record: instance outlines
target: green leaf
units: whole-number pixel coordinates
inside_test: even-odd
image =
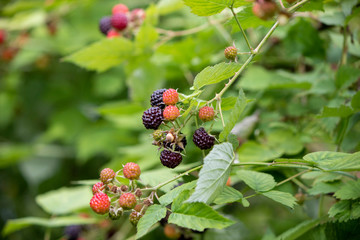
[[[360,198],[360,179],[356,180],[358,181],[349,181],[344,184],[340,189],[336,191],[334,195],[338,198],[342,200],[348,200],[352,199],[354,200],[358,198]]]
[[[155,205],[150,206],[146,211],[145,215],[140,219],[137,225],[137,230],[136,239],[138,239],[145,235],[153,225],[159,221],[166,216],[166,207],[159,205],[155,204]]]
[[[183,184],[173,189],[169,192],[159,198],[159,201],[161,205],[165,206],[169,204],[182,192],[186,190],[189,190],[193,189],[196,185],[196,180],[193,181],[185,184]]]
[[[264,192],[268,191],[272,189],[276,186],[276,183],[272,175],[264,173],[254,171],[244,170],[240,170],[238,171],[237,172],[237,176],[242,180],[251,188],[258,192]]]
[[[182,192],[174,199],[174,200],[171,206],[171,210],[174,212],[175,212],[179,209],[180,209],[184,201],[188,199],[190,196],[190,190],[186,190]]]
[[[281,154],[293,155],[298,154],[303,148],[303,144],[301,141],[300,136],[289,129],[283,128],[276,128],[270,130],[268,134],[267,132],[266,138],[266,142],[268,146],[272,149],[274,149],[277,153],[283,155]]]
[[[219,205],[222,204],[230,203],[238,201],[242,201],[240,200],[243,199],[243,196],[241,192],[231,187],[227,186],[226,185],[223,191],[222,191],[220,195],[218,195],[216,199],[215,198],[214,203]]]
[[[335,84],[338,89],[343,89],[347,88],[357,81],[360,76],[360,69],[351,67],[352,66],[344,65],[340,67],[339,68],[335,77]]]
[[[140,52],[149,51],[151,52],[152,50],[152,46],[156,43],[158,38],[158,34],[156,30],[152,25],[148,24],[143,24],[140,28],[139,32],[137,33],[136,38],[135,45],[136,43],[137,50],[140,50]]]
[[[7,221],[5,226],[2,231],[3,236],[5,236],[19,230],[32,225],[36,225],[44,227],[48,227],[50,228],[68,226],[73,225],[94,224],[99,220],[92,218],[85,218],[77,216],[66,216],[64,217],[57,217],[49,218],[29,217],[9,220]]]
[[[336,180],[340,180],[342,177],[343,176],[337,173],[331,172],[323,172],[317,171],[315,172],[309,172],[302,175],[301,178],[306,179],[314,179],[314,183],[323,182],[331,182]]]
[[[351,102],[351,106],[355,109],[360,109],[360,91],[358,91],[352,98]]]
[[[226,97],[221,99],[221,107],[222,111],[226,111],[231,110],[233,109],[236,103],[237,99],[237,97]]]
[[[114,38],[112,39],[104,39],[76,52],[71,55],[64,58],[63,61],[71,62],[81,67],[85,68],[89,70],[95,70],[99,72],[102,72],[115,66],[120,64],[131,56],[132,56],[134,49],[133,44],[131,41],[124,38]]]
[[[353,114],[354,112],[351,107],[343,105],[339,106],[341,107],[329,107],[325,106],[322,110],[321,114],[318,116],[319,118],[330,117],[339,117],[344,118],[349,116]]]
[[[324,165],[320,164],[320,167],[328,168],[329,170],[336,171],[360,171],[360,152],[356,152],[342,159],[337,159],[329,165],[323,166]]]
[[[320,182],[316,183],[313,187],[308,190],[308,193],[311,195],[324,194],[336,192],[342,185],[342,183],[338,181],[336,182]]]
[[[275,149],[271,149],[270,147],[263,145],[260,144],[254,141],[248,141],[241,145],[241,146],[238,151],[239,159],[240,162],[254,161],[261,162],[270,160],[275,159],[281,156],[282,152]]]
[[[198,74],[195,77],[193,85],[195,89],[199,89],[207,85],[218,83],[233,76],[241,67],[241,65],[237,63],[224,63],[224,62],[213,66],[209,66],[204,69]]]
[[[233,5],[234,1],[235,0],[184,0],[185,5],[189,6],[191,8],[191,12],[199,16],[210,16],[219,13],[224,10],[224,9]],[[237,0],[235,6],[237,7],[241,6],[241,1]]]
[[[234,222],[224,217],[204,203],[196,202],[194,203],[186,203],[181,206],[182,207],[176,210],[178,211],[171,213],[167,222],[175,224],[181,227],[192,229],[198,231],[202,231],[206,228],[214,228],[221,229],[229,226],[233,224]]]
[[[273,200],[291,208],[294,208],[294,205],[296,205],[296,198],[292,195],[290,193],[273,190],[271,191],[262,193],[262,195],[263,195]]]
[[[231,111],[230,116],[226,122],[223,130],[220,134],[219,137],[219,141],[222,142],[226,141],[227,138],[233,128],[239,119],[247,104],[245,95],[243,91],[241,89],[239,92],[239,96],[236,102],[234,109]]]
[[[276,238],[278,240],[293,240],[297,239],[307,232],[314,228],[320,223],[322,219],[311,219],[313,220],[308,220],[301,223],[283,233]]]
[[[357,219],[360,218],[360,202],[355,202],[348,200],[343,200],[336,203],[330,208],[328,213],[330,217],[333,217],[337,219],[341,222],[346,221],[353,219]]]
[[[82,186],[80,187],[75,187],[69,188],[65,187],[42,194],[36,197],[36,201],[45,211],[49,213],[58,215],[70,213],[76,210],[89,207],[89,202],[92,197],[92,192],[88,186]]]
[[[199,177],[195,191],[187,201],[188,202],[204,202],[208,204],[212,203],[215,198],[221,193],[228,179],[230,173],[232,161],[234,160],[234,154],[233,149],[231,144],[226,142],[221,144],[215,145],[208,155],[204,159],[204,164],[201,170],[200,169]]]
[[[318,163],[322,162],[326,162],[338,159],[341,159],[350,155],[351,154],[339,152],[321,151],[317,152],[310,153],[304,156],[303,159],[309,162]]]

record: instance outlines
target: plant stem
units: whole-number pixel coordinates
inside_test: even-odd
[[[320,218],[322,216],[322,212],[324,201],[324,196],[322,193],[320,196],[318,208],[318,217]]]
[[[340,66],[345,65],[346,65],[347,61],[347,54],[348,48],[347,44],[348,34],[348,29],[346,23],[345,26],[343,28],[343,43],[341,59]]]
[[[289,181],[294,179],[299,176],[307,172],[312,171],[309,169],[307,170],[305,170],[294,175],[280,182],[275,186],[277,186],[281,185]]]
[[[143,191],[155,191],[164,186],[186,175],[187,175],[192,172],[202,168],[204,166],[202,165],[195,167],[183,173],[176,176],[171,179],[157,185],[157,186],[150,188],[140,189]]]
[[[245,32],[241,26],[240,22],[239,21],[236,16],[235,12],[234,11],[232,6],[230,9],[236,21],[236,22],[240,29],[243,35],[248,47],[249,47],[250,51],[254,50],[253,49],[251,46],[249,41]]]

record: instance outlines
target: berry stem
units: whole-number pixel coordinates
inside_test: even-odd
[[[221,107],[221,99],[220,97],[217,101],[217,103],[219,110],[220,116],[222,123],[223,129],[225,126],[224,120]]]
[[[244,70],[250,63],[255,56],[256,55],[257,55],[262,47],[270,37],[275,30],[279,24],[279,23],[277,20],[268,32],[253,51],[250,46],[251,52],[251,54],[246,61],[241,67],[234,75],[220,92],[212,99],[207,102],[207,104],[209,104],[215,100],[222,97],[222,96],[227,90],[235,81],[237,78]],[[288,12],[292,12],[296,10],[304,4],[310,0],[303,0],[288,8]],[[234,16],[237,21],[236,15],[234,15]],[[234,13],[232,9],[233,15]]]
[[[249,48],[252,53],[253,49],[254,48],[252,48],[245,32],[241,26],[241,25],[238,19],[237,18],[233,8],[232,6],[230,9],[236,21],[236,22],[240,29]]]
[[[311,170],[312,169],[309,169],[302,171],[290,177],[289,177],[278,183],[277,183],[276,187],[277,186],[281,185],[289,181],[294,179],[299,176],[307,172],[310,172]]]
[[[204,165],[200,165],[198,166],[193,168],[187,171],[172,178],[171,179],[157,185],[157,186],[150,188],[141,189],[141,191],[155,191],[164,186],[186,175],[187,175],[192,172],[202,168],[203,166]]]

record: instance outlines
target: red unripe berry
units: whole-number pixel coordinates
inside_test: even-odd
[[[144,10],[140,8],[135,8],[137,9],[132,10],[130,15],[130,19],[131,21],[144,20],[146,16],[146,14]]]
[[[268,20],[272,18],[277,13],[278,9],[276,3],[271,0],[257,0],[254,4],[252,10],[255,16],[256,16],[263,20]]]
[[[209,121],[213,120],[215,115],[214,110],[213,108],[208,106],[206,106],[202,107],[199,111],[199,118],[204,121]]]
[[[166,224],[164,228],[164,232],[165,236],[171,239],[179,239],[181,235],[181,233],[179,229],[179,228],[172,224]]]
[[[179,99],[177,91],[175,89],[169,88],[171,89],[167,89],[163,94],[163,102],[167,105],[175,105],[178,101]]]
[[[95,195],[97,193],[102,191],[105,187],[103,183],[104,182],[99,182],[95,184],[94,184],[92,188],[93,195]]]
[[[104,193],[100,192],[94,195],[90,201],[90,206],[94,212],[95,212],[98,214],[104,214],[108,212],[109,212],[110,205],[110,201],[108,196]]]
[[[6,34],[5,30],[0,30],[0,44],[4,43],[6,39]]]
[[[135,207],[137,203],[136,196],[131,193],[125,193],[121,195],[119,199],[119,205],[124,209],[131,209]]]
[[[139,165],[135,163],[131,162],[130,162],[126,164],[123,169],[123,173],[124,177],[129,179],[132,180],[139,179],[139,177],[141,173]]]
[[[234,46],[230,46],[228,47],[224,50],[224,54],[226,58],[232,61],[234,61],[236,59],[237,55],[237,48]]]
[[[166,120],[171,121],[175,120],[180,114],[180,113],[179,109],[176,106],[172,105],[168,105],[170,106],[166,106],[163,112],[163,116]]]
[[[129,12],[129,10],[127,6],[123,4],[119,4],[115,5],[112,9],[112,13],[113,15],[119,13],[124,13],[124,14],[128,12]]]
[[[105,183],[105,184],[113,180],[114,179],[116,174],[115,174],[114,170],[113,170],[109,168],[106,168],[102,170],[100,174],[100,178],[101,182]]]
[[[107,38],[111,39],[112,38],[120,37],[121,35],[119,32],[113,29],[110,29],[107,34]]]
[[[122,30],[126,28],[128,23],[128,20],[126,15],[122,13],[117,13],[113,15],[112,15],[111,19],[111,23],[113,27],[119,30]]]

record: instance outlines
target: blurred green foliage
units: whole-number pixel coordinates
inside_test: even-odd
[[[111,7],[119,1],[70,0],[5,0],[0,3],[0,28],[7,31],[7,43],[0,48],[16,48],[17,53],[12,60],[0,59],[0,187],[1,195],[0,226],[7,239],[42,239],[51,226],[51,239],[61,239],[64,225],[84,224],[86,239],[103,239],[109,235],[122,239],[136,234],[125,218],[116,223],[110,223],[94,215],[87,205],[91,195],[90,188],[76,185],[92,185],[103,167],[119,169],[127,162],[133,161],[141,165],[143,183],[156,185],[201,162],[203,157],[193,144],[190,137],[194,127],[184,128],[189,143],[184,161],[176,170],[163,169],[156,147],[151,145],[150,131],[144,130],[141,120],[142,112],[149,107],[149,97],[154,90],[165,87],[175,88],[186,95],[191,93],[190,87],[204,88],[201,98],[208,101],[222,88],[222,84],[204,85],[204,81],[215,73],[210,71],[203,79],[197,74],[205,68],[225,61],[222,50],[233,43],[241,50],[248,49],[233,19],[225,23],[221,14],[208,19],[190,13],[198,11],[195,0],[192,10],[179,0],[144,1],[122,1],[131,9],[146,8],[147,18],[134,39],[105,39],[98,30],[98,19],[111,13]],[[312,1],[301,10],[313,11],[303,18],[296,18],[277,29],[260,54],[232,88],[226,94],[222,102],[225,118],[231,118],[226,133],[241,119],[248,115],[255,117],[246,134],[236,133],[243,143],[236,151],[239,161],[267,161],[282,157],[299,158],[310,152],[339,150],[350,153],[360,151],[360,100],[359,89],[360,65],[359,24],[360,14],[357,1]],[[356,220],[346,223],[328,223],[317,226],[319,220],[308,220],[315,217],[319,202],[316,194],[349,191],[340,187],[338,176],[333,177],[329,174],[313,185],[312,176],[307,175],[302,179],[309,188],[308,199],[302,208],[296,205],[293,211],[264,197],[250,198],[251,205],[231,203],[222,208],[223,213],[238,223],[224,230],[211,229],[205,232],[205,239],[270,239],[274,236],[297,236],[292,232],[284,232],[300,223],[315,229],[303,239],[317,239],[322,236],[332,239],[348,234],[357,238],[351,229]],[[273,21],[265,22],[254,17],[248,1],[238,16],[253,43],[260,41]],[[195,28],[202,25],[206,27],[201,31],[164,40],[158,29],[177,31]],[[357,215],[360,208],[345,197],[331,210],[332,216],[341,215],[343,209],[356,209],[352,214]],[[291,170],[275,169],[271,171],[259,167],[255,170],[264,170],[278,182],[296,173]],[[247,182],[245,173],[239,178],[233,170],[231,174],[234,187],[247,194],[252,191],[240,181]],[[297,193],[299,187],[289,182],[277,188],[292,195]],[[142,239],[165,238],[160,227]],[[245,109],[238,97],[239,89],[243,89],[249,101]],[[274,190],[266,196],[272,199],[288,198]],[[347,47],[346,64],[337,66],[342,61],[344,40]],[[234,108],[244,108],[242,116],[232,116]],[[213,127],[215,134],[223,131],[219,120]],[[333,199],[325,197],[325,208],[329,209]],[[10,227],[4,228],[8,219],[16,219]],[[168,192],[174,186],[165,186],[162,190]],[[221,12],[223,8],[218,6],[213,12]],[[194,179],[190,176],[184,179],[188,182]],[[224,79],[230,77],[223,71]],[[339,216],[349,221],[349,216]],[[239,63],[246,59],[241,55]]]

